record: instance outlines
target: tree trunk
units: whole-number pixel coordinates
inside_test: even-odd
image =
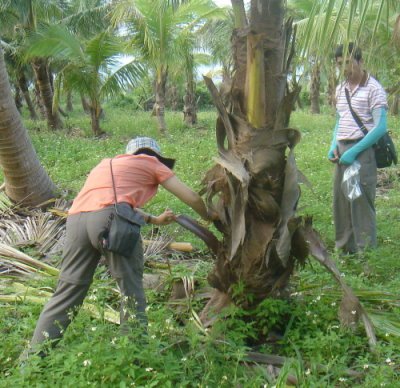
[[[18,83],[20,88],[22,92],[27,105],[28,109],[30,113],[30,118],[33,120],[37,120],[38,118],[37,114],[31,99],[28,87],[28,83],[24,72],[22,69],[19,71],[18,78]]]
[[[167,70],[163,69],[159,70],[155,84],[155,98],[156,100],[153,109],[153,114],[157,117],[159,130],[161,134],[165,134],[167,129],[165,119],[165,96],[166,88],[167,74]]]
[[[40,92],[41,99],[44,105],[46,114],[47,124],[49,129],[58,129],[62,128],[62,123],[57,110],[53,110],[53,93],[47,68],[46,60],[38,58],[36,58],[32,63],[33,68],[36,76]]]
[[[193,76],[193,69],[194,68],[190,67],[187,72],[187,77],[186,90],[184,98],[184,107],[183,111],[184,117],[184,121],[189,125],[193,125],[197,123],[197,111],[195,95],[195,84]]]
[[[40,94],[39,85],[36,78],[35,79],[34,99],[36,107],[39,109],[41,119],[44,120],[46,119],[46,111],[43,104]]]
[[[94,136],[99,136],[105,133],[101,130],[100,125],[100,117],[102,113],[101,105],[97,102],[92,102],[90,106],[91,124],[92,129]]]
[[[399,115],[400,96],[400,94],[396,93],[394,93],[391,106],[390,105],[390,110],[391,114],[395,116]]]
[[[22,101],[21,93],[21,89],[20,89],[19,85],[15,84],[14,86],[15,92],[14,99],[15,105],[19,113],[21,113],[21,110],[23,106]]]
[[[88,101],[84,95],[82,93],[81,95],[81,101],[82,107],[85,113],[90,113],[91,111],[90,105]]]
[[[5,192],[13,201],[27,205],[38,205],[53,197],[55,187],[48,175],[41,165],[17,110],[14,102],[12,98],[10,86],[6,71],[3,53],[0,46],[0,89],[3,93],[0,93],[0,164],[4,174],[5,182]]]
[[[311,77],[310,92],[311,112],[313,114],[319,114],[320,112],[320,101],[319,103],[320,95],[320,65],[317,61],[313,66],[312,68]]]
[[[336,109],[336,94],[337,78],[335,72],[335,66],[332,64],[333,65],[329,68],[331,69],[329,73],[328,80],[328,88],[327,95],[328,105],[332,108]]]
[[[72,92],[70,91],[68,91],[67,94],[66,111],[68,112],[72,112],[73,110],[72,96]]]
[[[233,34],[235,74],[232,85],[228,112],[224,106],[217,90],[210,79],[204,78],[216,105],[219,116],[216,127],[219,158],[215,167],[208,171],[204,181],[203,193],[207,193],[208,206],[218,212],[220,220],[214,224],[224,236],[218,250],[215,268],[207,279],[216,291],[202,314],[203,321],[209,322],[209,311],[219,310],[232,301],[244,307],[254,306],[267,296],[281,296],[285,294],[289,278],[297,262],[304,262],[308,252],[306,243],[297,231],[302,221],[295,217],[296,206],[300,195],[297,172],[293,150],[300,137],[297,130],[288,128],[291,113],[300,89],[296,86],[290,90],[287,80],[291,59],[294,54],[294,36],[291,20],[285,23],[283,1],[273,0],[251,0],[249,29],[244,15],[243,1],[233,0],[231,5],[240,17],[236,19],[236,29]],[[239,286],[242,292],[237,292]]]

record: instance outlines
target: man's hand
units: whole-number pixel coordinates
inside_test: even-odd
[[[151,223],[157,225],[167,225],[175,221],[176,217],[172,210],[168,209],[167,208],[164,212],[157,217],[152,217],[151,219]]]

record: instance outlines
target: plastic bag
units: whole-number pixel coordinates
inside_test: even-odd
[[[349,200],[350,202],[356,199],[362,195],[360,186],[360,182],[359,171],[361,166],[359,162],[355,161],[344,171],[343,178],[341,186],[344,194]]]

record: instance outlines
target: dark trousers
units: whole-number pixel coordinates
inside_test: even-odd
[[[146,303],[143,285],[143,252],[141,240],[138,242],[130,257],[124,257],[111,252],[102,252],[99,243],[99,236],[103,233],[107,226],[111,212],[113,211],[112,206],[98,211],[70,215],[67,219],[66,238],[62,265],[58,284],[54,294],[44,308],[39,318],[31,343],[32,349],[47,339],[55,341],[60,339],[81,305],[88,291],[101,255],[103,253],[112,276],[116,279],[122,295],[120,319],[122,331],[127,331],[129,326],[129,318],[138,319],[141,323],[146,324],[146,317],[145,313]]]
[[[336,238],[336,248],[337,248],[349,253],[354,253],[363,250],[368,247],[375,247],[377,242],[376,237],[376,222],[375,201],[377,177],[377,170],[374,152],[373,148],[369,148],[358,155],[357,159],[361,166],[359,173],[360,175],[360,186],[362,194],[360,197],[350,202],[343,192],[341,186],[344,172],[348,166],[337,164],[335,170],[333,196],[333,209]],[[353,145],[338,141],[338,148],[340,156]]]

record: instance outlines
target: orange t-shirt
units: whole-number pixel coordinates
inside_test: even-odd
[[[157,192],[158,185],[174,175],[172,171],[162,163],[155,157],[142,154],[136,155],[129,155],[125,154],[114,157],[112,163],[113,173],[117,196],[117,202],[126,202],[130,204],[134,207],[141,207],[151,199]],[[69,214],[99,210],[115,203],[110,166],[110,159],[108,158],[101,161],[90,173],[83,187],[73,202],[72,206],[69,211]]]

